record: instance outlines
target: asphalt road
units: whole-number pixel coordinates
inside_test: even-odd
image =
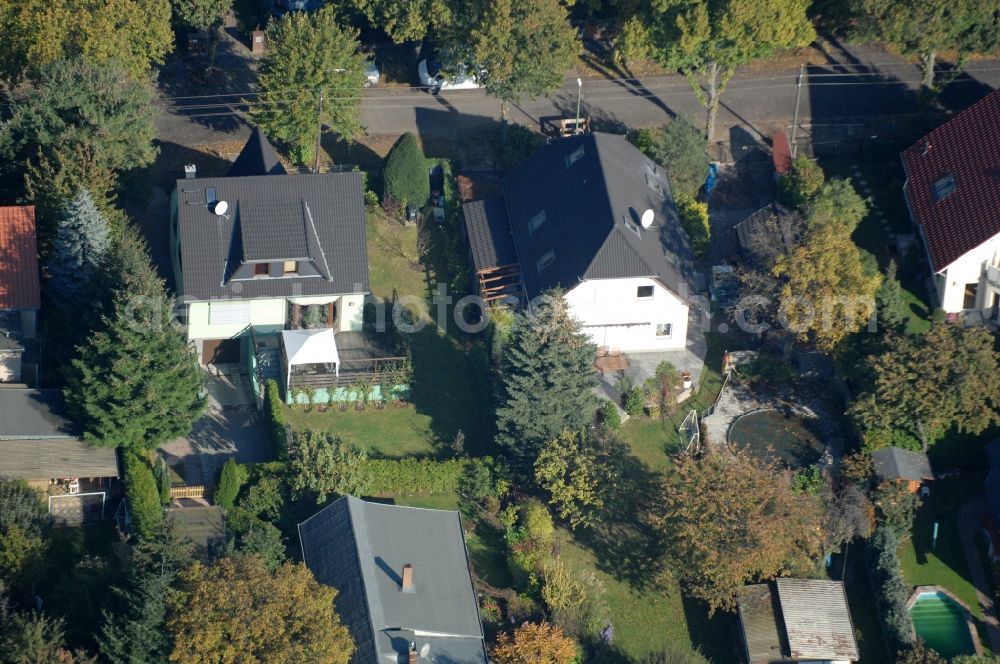
[[[802,81],[799,119],[801,124],[833,124],[899,116],[921,110],[917,92],[921,75],[916,66],[880,51],[853,46],[843,48],[829,57],[830,64],[808,66]],[[460,135],[499,120],[499,103],[478,90],[449,91],[433,96],[419,89],[402,87],[378,87],[365,90],[361,111],[362,123],[370,134],[398,134],[409,130],[425,135]],[[680,112],[700,122],[705,115],[687,81],[678,75],[639,78],[584,78],[581,97],[581,114],[590,117],[597,128],[655,126]],[[715,139],[724,139],[730,126],[764,134],[791,124],[799,90],[799,69],[759,72],[738,72],[723,95]],[[241,138],[248,133],[242,119],[241,90],[226,90],[219,96],[164,100],[157,124],[160,139],[188,145]],[[971,62],[966,71],[944,91],[940,99],[944,106],[958,111],[1000,85],[1000,61]],[[541,118],[573,116],[577,105],[576,75],[569,76],[560,90],[548,98],[528,99],[511,107],[510,119],[516,122],[537,126]]]

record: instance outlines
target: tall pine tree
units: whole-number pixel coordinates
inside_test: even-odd
[[[83,305],[91,286],[92,278],[105,263],[109,252],[111,243],[108,223],[95,204],[89,192],[82,188],[67,205],[59,219],[47,266],[48,276],[47,284],[50,296],[62,306]]]
[[[598,400],[593,390],[596,383],[593,365],[597,347],[579,329],[578,323],[571,316],[566,302],[559,291],[551,291],[531,311],[517,314],[508,340],[505,344],[501,361],[502,381],[499,389],[497,415],[497,443],[526,465],[533,463],[542,445],[568,430],[578,430],[591,423]]]
[[[151,449],[175,437],[187,434],[204,409],[205,400],[201,393],[202,377],[194,354],[173,321],[173,299],[167,296],[149,261],[143,241],[129,230],[118,241],[112,260],[117,269],[109,274],[117,281],[108,314],[103,317],[102,324],[79,349],[79,357],[71,362],[64,391],[67,403],[83,426],[85,439],[92,445],[138,449]]]

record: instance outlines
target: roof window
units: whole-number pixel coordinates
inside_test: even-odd
[[[565,161],[567,169],[572,166],[576,162],[584,156],[585,152],[585,148],[582,144],[581,146],[577,147],[573,152],[566,156]]]
[[[545,210],[542,210],[531,219],[529,220],[528,224],[528,228],[529,234],[532,234],[539,228],[544,224],[547,219]]]
[[[935,201],[940,201],[942,200],[955,191],[956,186],[955,177],[951,174],[946,174],[934,182],[932,186],[932,193]]]
[[[538,273],[541,273],[549,266],[553,263],[555,259],[555,255],[553,250],[549,250],[538,259],[536,265]]]

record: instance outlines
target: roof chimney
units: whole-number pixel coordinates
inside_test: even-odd
[[[413,568],[411,564],[408,563],[403,565],[402,574],[402,592],[413,592]]]
[[[408,664],[418,664],[418,654],[415,647],[415,642],[410,642],[409,646],[408,655]]]
[[[184,167],[185,179],[194,179],[196,176],[196,164],[186,164]]]

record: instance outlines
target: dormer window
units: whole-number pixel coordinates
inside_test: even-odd
[[[298,265],[297,261],[283,261],[283,271],[285,275],[292,274],[298,274]]]
[[[255,263],[253,267],[253,277],[265,277],[269,276],[270,272],[270,267],[269,263]]]
[[[935,201],[940,201],[942,200],[955,191],[956,186],[955,177],[951,174],[946,174],[933,183],[932,188],[932,193]]]
[[[540,273],[554,262],[555,258],[554,251],[550,250],[544,254],[538,259],[536,264],[537,270]]]

